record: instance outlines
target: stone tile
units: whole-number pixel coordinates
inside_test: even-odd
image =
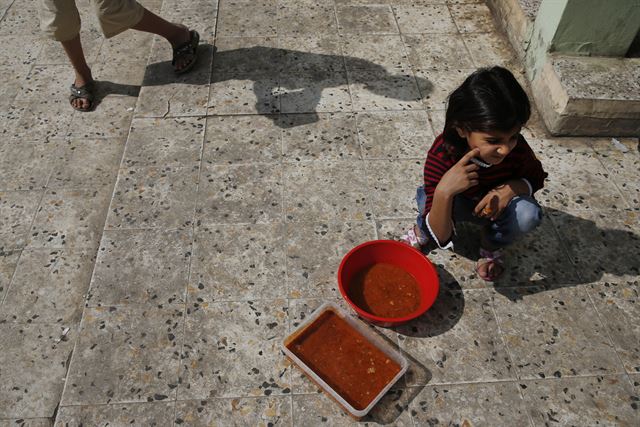
[[[501,331],[516,365],[519,378],[541,378],[616,373],[622,370],[609,339],[585,290],[581,288],[565,288],[546,291],[538,286],[527,288],[502,288],[493,293],[493,300]]]
[[[363,220],[371,218],[372,213],[368,188],[368,181],[362,172],[364,166],[363,162],[338,161],[328,164],[317,162],[303,162],[285,165],[284,181],[285,185],[284,198],[286,219],[290,221],[327,220],[336,218],[343,220]]]
[[[119,37],[104,39],[100,31],[97,32],[104,41],[101,46],[98,58],[98,62],[107,64],[112,63],[122,64],[127,62],[130,67],[135,64],[146,64],[154,38],[153,34],[144,32],[129,31]],[[171,51],[167,42],[163,40],[163,45],[167,51]],[[84,28],[81,33],[84,46]]]
[[[287,300],[261,300],[257,301],[206,304],[202,305],[194,304],[188,310],[180,378],[179,399],[202,399],[220,397],[276,396],[290,393],[289,374],[290,363],[286,360],[280,348],[286,330],[287,320]]]
[[[44,188],[53,170],[60,161],[60,152],[61,142],[56,140],[28,140],[5,140],[0,148],[0,189],[7,191],[16,190],[35,190]]]
[[[639,213],[634,211],[622,210],[616,211],[589,212],[585,211],[551,211],[549,214],[576,267],[581,278],[587,283],[602,281],[617,283],[628,281],[636,281],[640,272],[640,264],[636,258],[628,255],[638,253],[640,247]]]
[[[183,309],[180,305],[173,308],[141,307],[131,307],[89,308],[85,309],[82,324],[69,370],[61,405],[81,405],[125,402],[129,403],[175,399],[178,382],[179,355],[183,334]]]
[[[198,227],[193,250],[193,259],[190,272],[190,282],[188,288],[188,297],[190,302],[208,303],[223,301],[242,301],[260,299],[286,298],[284,232],[282,224],[258,224],[256,225],[234,225]]]
[[[446,119],[446,110],[438,110],[432,109],[428,111],[429,117],[433,132],[435,136],[442,134],[444,130]]]
[[[525,404],[515,383],[505,382],[503,383],[492,383],[436,386],[432,387],[425,387],[410,405],[416,425],[456,425],[463,426],[486,425],[512,425],[525,426],[530,424]]]
[[[464,81],[474,70],[468,69],[457,69],[448,71],[442,70],[417,71],[416,76],[419,86],[423,102],[427,109],[432,110],[441,110],[445,109],[448,96],[458,87],[464,82]]]
[[[204,427],[218,424],[226,426],[240,427],[246,425],[291,425],[291,397],[281,397],[245,398],[179,401],[176,405],[175,425],[185,424],[196,427]]]
[[[283,190],[282,165],[268,163],[255,163],[236,165],[207,165],[203,168],[198,191],[198,200],[196,212],[196,219],[199,224],[240,223],[254,223],[277,222],[282,221],[282,194]]]
[[[111,195],[111,187],[105,187],[98,189],[68,189],[50,190],[44,195],[32,226],[28,246],[42,248],[96,248],[101,237],[107,210]]]
[[[409,73],[390,74],[383,70],[374,71],[370,70],[356,70],[348,73],[349,85],[353,101],[354,111],[401,110],[422,109],[421,96],[414,75]]]
[[[198,168],[176,168],[166,167],[160,168],[151,167],[147,168],[137,168],[121,169],[115,189],[106,223],[106,229],[123,228],[163,228],[168,229],[184,227],[192,223],[195,208],[198,173]]]
[[[64,100],[47,100],[40,103],[37,102],[29,105],[23,106],[19,118],[15,123],[14,127],[8,132],[13,139],[26,140],[48,140],[57,138],[59,139],[68,136],[69,126],[74,115],[74,111],[67,101],[68,96],[66,94]]]
[[[90,290],[87,300],[87,306],[103,306],[133,304],[163,304],[184,303],[192,251],[192,230],[171,231],[151,230],[106,230],[104,234],[98,252]]]
[[[203,156],[203,161],[205,165],[265,162],[279,162],[282,154],[281,129],[277,124],[278,116],[249,115],[245,116],[219,116],[207,117]]]
[[[122,163],[126,167],[147,166],[170,167],[193,167],[199,165],[204,137],[205,119],[192,117],[184,118],[156,119],[133,119]]]
[[[278,36],[287,35],[307,35],[336,34],[338,29],[334,7],[333,3],[324,3],[313,0],[279,0],[278,2],[276,27]]]
[[[493,20],[491,12],[487,5],[481,3],[473,4],[451,4],[449,7],[452,16],[458,28],[461,33],[485,33],[493,31],[496,26]]]
[[[32,67],[25,79],[24,84],[20,92],[20,97],[15,100],[18,105],[29,106],[33,104],[41,104],[50,105],[56,102],[66,101],[68,97],[70,83],[73,79],[73,68],[68,64],[62,65],[37,65]]]
[[[328,73],[335,71],[344,73],[345,67],[341,44],[338,37],[334,34],[309,35],[297,36],[278,36],[277,41],[278,47],[278,51],[283,54],[281,71],[288,74],[298,71],[302,73],[312,70],[324,70]]]
[[[377,219],[386,218],[405,218],[417,214],[415,200],[416,187],[422,182],[423,166],[423,160],[370,160],[365,162],[364,171],[368,178],[368,186],[373,214]]]
[[[128,135],[131,121],[136,103],[136,99],[132,97],[114,96],[107,96],[101,100],[94,110],[89,112],[76,112],[74,115],[69,127],[68,135],[74,138],[124,138]]]
[[[0,119],[3,125],[0,129],[0,134],[3,138],[4,141],[8,141],[21,140],[25,139],[18,136],[20,129],[18,125],[22,115],[28,109],[24,106],[10,105],[5,108],[0,108]]]
[[[355,5],[337,6],[336,9],[338,24],[338,29],[341,34],[397,34],[399,32],[392,10],[389,5]]]
[[[4,419],[0,420],[0,427],[13,427],[17,425],[21,427],[53,427],[53,420],[50,418],[27,418],[29,419],[22,418],[14,419]]]
[[[91,278],[95,257],[93,251],[77,249],[43,249],[25,249],[16,268],[12,284],[8,291],[1,310],[0,318],[13,322],[28,323],[55,323],[66,325],[71,323],[76,324],[80,319],[82,312],[82,307]]]
[[[48,188],[55,189],[66,188],[70,189],[89,188],[97,188],[114,185],[125,144],[125,140],[120,138],[94,139],[79,138],[70,140],[63,145],[62,152],[62,159],[59,166],[55,168],[47,185]]]
[[[16,104],[14,101],[17,95],[21,90],[24,85],[27,73],[23,68],[28,66],[8,66],[0,65],[0,109],[5,110]],[[3,126],[7,125],[3,121]]]
[[[544,380],[525,382],[521,385],[525,399],[528,403],[530,415],[535,425],[548,425],[550,421],[563,425],[605,425],[628,426],[637,425],[638,417],[637,408],[638,392],[633,390],[625,377],[619,376],[597,377],[581,378],[565,378],[558,380]]]
[[[104,405],[64,406],[60,407],[57,416],[55,426],[60,427],[98,426],[103,427],[114,425],[119,426],[144,424],[144,425],[156,427],[164,426],[168,427],[173,425],[172,419],[175,412],[175,402],[154,402],[152,403],[127,403]]]
[[[19,36],[41,36],[40,22],[38,12],[39,8],[37,4],[27,0],[16,0],[4,14],[0,27],[0,36],[6,35]]]
[[[640,327],[637,321],[640,317],[640,300],[637,281],[619,285],[603,282],[587,288],[592,300],[603,321],[605,327],[627,372],[632,373],[640,373],[640,348],[638,344],[640,340]]]
[[[41,417],[46,418],[52,417],[60,398],[64,384],[63,379],[67,369],[67,361],[73,349],[76,333],[75,328],[70,331],[64,340],[59,340],[65,325],[1,323],[0,328],[0,340],[3,350],[0,354],[0,374],[2,378],[0,385],[0,413],[3,418],[13,418],[20,419]]]
[[[608,172],[602,165],[593,152],[587,151],[575,151],[562,147],[553,149],[549,148],[540,151],[538,156],[545,170],[549,176],[544,188],[536,194],[537,198],[546,205],[555,209],[585,210],[594,209],[612,209],[628,207],[617,188],[608,178]]]
[[[401,348],[425,368],[419,369],[411,363],[407,377],[407,385],[412,386],[417,385],[468,382],[490,381],[514,379],[515,373],[507,350],[502,341],[492,307],[490,294],[484,290],[453,291],[446,289],[441,289],[436,301],[430,310],[420,318],[411,323],[397,328]]]
[[[458,70],[473,67],[473,63],[465,46],[462,37],[457,34],[432,34],[428,35],[403,35],[403,39],[405,43],[409,57],[409,59],[415,70],[447,70],[446,75],[455,74]]]
[[[4,47],[0,53],[0,63],[14,70],[14,73],[19,70],[26,70],[34,64],[40,55],[42,41],[35,37],[26,37],[23,35],[2,35],[0,38],[0,44]],[[4,11],[0,5],[0,16],[4,16]],[[0,26],[0,28],[4,26],[4,21]]]
[[[130,62],[116,62],[98,63],[93,69],[93,73],[97,81],[97,91],[100,97],[116,96],[121,95],[131,97],[138,97],[143,83],[147,65],[145,60],[134,63]]]
[[[245,0],[232,0],[227,2],[222,2],[218,12],[217,35],[222,36],[275,36],[277,31],[277,0],[261,0],[257,1]]]
[[[351,35],[343,37],[342,44],[346,66],[349,71],[360,70],[385,70],[389,73],[408,71],[410,66],[403,42],[399,35]]]
[[[324,70],[311,70],[304,73],[292,74],[281,74],[280,79],[280,89],[281,111],[285,113],[339,112],[352,111],[352,104],[346,72],[340,72],[328,73]]]
[[[49,39],[40,39],[32,46],[42,46],[34,62],[39,65],[69,65],[69,60],[61,43],[55,40]],[[104,42],[108,43],[111,39],[105,39],[101,32],[96,29],[86,28],[81,28],[81,37],[82,49],[87,63],[90,67],[95,64]],[[73,73],[67,75],[69,82],[73,81]]]
[[[601,161],[608,173],[610,180],[614,182],[621,192],[623,197],[632,208],[640,208],[640,184],[637,178],[637,171],[640,170],[640,156],[631,152],[625,153],[617,151],[601,152],[597,154],[598,159]]]
[[[275,37],[219,37],[216,41],[216,47],[215,58],[213,62],[213,72],[214,80],[218,74],[253,74],[270,75],[274,78],[279,72],[283,63],[284,52],[277,48],[277,41]]]
[[[476,67],[489,67],[495,65],[500,65],[509,68],[516,68],[518,63],[517,58],[508,41],[496,33],[475,33],[471,34],[463,34],[463,38],[472,60]]]
[[[283,157],[287,161],[345,159],[362,157],[356,134],[356,120],[354,114],[336,113],[323,113],[317,115],[309,114],[281,115]]]
[[[197,29],[200,35],[200,43],[213,43],[215,40],[217,25],[217,14],[218,6],[217,2],[210,2],[202,1],[200,2],[181,2],[181,4],[188,7],[181,11],[173,8],[173,13],[169,14],[172,22],[181,24],[193,29]],[[164,10],[164,2],[163,7]]]
[[[329,221],[322,222],[288,223],[286,229],[287,243],[286,241],[287,285],[290,298],[308,298],[319,297],[330,298],[339,296],[336,274],[340,263],[345,254],[354,247],[363,242],[375,239],[375,231],[373,222],[363,221]]]
[[[0,251],[0,302],[4,301],[6,294],[8,290],[17,265],[21,252],[20,250],[6,251]],[[0,310],[1,313],[4,310]]]
[[[17,191],[13,192],[0,192],[0,250],[24,247],[27,242],[28,234],[43,194],[43,191]]]
[[[378,112],[358,113],[357,118],[358,135],[362,148],[362,152],[365,159],[391,159],[414,158],[425,158],[429,148],[434,138],[427,113],[423,111],[390,112]]]
[[[263,114],[276,113],[280,111],[279,80],[268,76],[245,75],[236,73],[230,74],[214,74],[211,81],[207,115],[256,114]]]
[[[410,6],[393,6],[393,10],[397,20],[400,31],[404,34],[427,33],[457,33],[458,30],[453,20],[446,4],[430,4],[422,5],[418,3]]]

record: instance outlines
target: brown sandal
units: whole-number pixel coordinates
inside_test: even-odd
[[[72,107],[76,110],[82,112],[87,112],[92,110],[94,106],[95,88],[95,81],[87,82],[83,87],[76,87],[74,82],[70,87],[70,92],[69,101]],[[89,104],[86,108],[82,108],[76,107],[72,102],[77,99],[83,99],[87,100]]]

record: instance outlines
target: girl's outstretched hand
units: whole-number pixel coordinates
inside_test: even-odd
[[[443,175],[436,188],[437,191],[452,197],[478,184],[478,175],[477,171],[479,166],[471,162],[471,159],[479,154],[479,149],[476,148],[466,153],[460,160]]]
[[[489,218],[492,222],[496,220],[507,206],[513,197],[517,195],[513,190],[509,184],[502,184],[489,191],[480,201],[476,206],[474,210],[474,215],[483,218]]]

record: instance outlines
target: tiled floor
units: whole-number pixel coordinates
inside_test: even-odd
[[[351,425],[355,423],[292,366],[278,348],[283,337],[323,301],[339,301],[335,274],[342,256],[356,244],[378,238],[398,238],[415,219],[414,197],[426,151],[443,126],[446,95],[477,66],[505,64],[521,77],[521,67],[480,0],[250,0],[143,1],[150,9],[200,30],[203,42],[199,64],[192,73],[176,78],[171,71],[166,41],[131,31],[104,41],[87,2],[80,1],[85,51],[101,88],[101,102],[95,113],[74,113],[65,100],[72,75],[59,44],[42,39],[37,26],[37,0],[0,0],[0,311],[0,425],[225,425]],[[536,195],[547,211],[542,227],[508,251],[508,272],[496,286],[488,286],[472,272],[477,243],[468,237],[457,244],[458,252],[431,251],[443,284],[436,305],[423,318],[395,330],[378,330],[410,359],[410,370],[365,420],[370,425],[426,426],[637,425],[640,372],[639,322],[640,228],[637,139],[622,139],[628,151],[622,151],[605,138],[551,138],[535,117],[524,133],[550,173],[545,189]]]

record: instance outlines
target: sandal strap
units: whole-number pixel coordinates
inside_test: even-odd
[[[177,57],[190,54],[194,55],[198,46],[199,40],[199,34],[194,30],[190,30],[190,37],[189,41],[185,42],[178,46],[173,49],[173,59],[172,63],[176,64],[175,63]]]
[[[494,251],[490,251],[483,248],[480,248],[480,256],[481,260],[484,259],[488,262],[492,262],[500,264],[503,264],[504,260],[503,258],[503,254],[502,250],[499,249]]]
[[[85,99],[92,101],[94,96],[93,93],[93,82],[90,82],[81,87],[74,86],[76,84],[71,84],[70,89],[71,95],[76,98],[80,98]]]

